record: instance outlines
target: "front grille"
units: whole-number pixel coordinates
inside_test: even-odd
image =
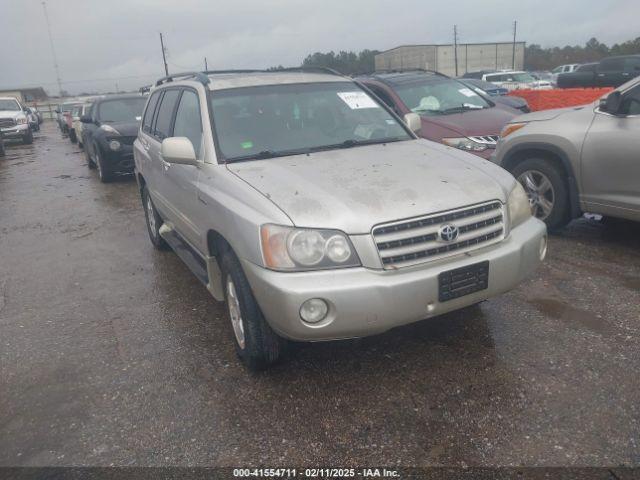
[[[16,123],[15,119],[11,118],[3,118],[1,119],[0,120],[0,128],[7,128],[12,127],[16,125]]]
[[[118,139],[122,144],[127,145],[133,145],[134,142],[137,137],[135,136],[122,136],[124,137],[119,137]]]
[[[468,251],[500,241],[504,237],[505,229],[502,203],[498,201],[491,202],[378,226],[374,228],[372,233],[382,262],[385,269],[398,268],[417,264]],[[453,241],[448,242],[440,238],[439,231],[443,225],[452,225],[458,228],[458,236]]]
[[[491,148],[495,148],[496,144],[499,139],[499,135],[485,135],[483,136],[470,136],[469,138],[473,141],[481,144],[486,145]]]

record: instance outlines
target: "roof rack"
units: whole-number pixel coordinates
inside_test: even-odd
[[[303,72],[321,72],[341,76],[345,75],[331,68],[318,66],[312,66],[310,67],[288,67],[269,70],[259,69],[248,69],[240,70],[236,69],[228,70],[212,70],[188,72],[184,72],[166,76],[159,79],[154,83],[156,87],[166,83],[178,80],[194,79],[206,86],[210,81],[209,75],[235,74],[258,73],[267,73],[290,72],[296,71]]]

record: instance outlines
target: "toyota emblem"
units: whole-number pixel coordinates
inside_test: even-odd
[[[441,240],[445,242],[452,242],[458,238],[459,230],[456,226],[449,224],[445,224],[440,228],[438,233]]]

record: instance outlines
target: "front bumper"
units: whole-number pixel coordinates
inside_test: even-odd
[[[115,151],[110,149],[108,142],[102,146],[103,158],[109,171],[120,173],[132,173],[134,169],[133,145],[121,144],[121,148]]]
[[[29,124],[21,124],[14,126],[0,129],[5,140],[6,139],[10,139],[21,138],[28,133],[30,127]]]
[[[471,252],[429,263],[392,271],[356,268],[295,273],[287,273],[272,271],[243,260],[243,267],[258,303],[271,327],[282,336],[295,340],[314,341],[359,337],[380,333],[395,327],[438,315],[476,303],[510,290],[535,270],[541,261],[540,248],[542,240],[546,240],[546,226],[536,218],[531,218],[510,232],[509,236],[502,242]],[[438,301],[438,275],[442,272],[482,262],[489,260],[489,277],[487,289],[445,302]],[[311,298],[322,298],[329,304],[329,312],[326,318],[317,324],[307,324],[300,319],[299,312],[302,303]]]

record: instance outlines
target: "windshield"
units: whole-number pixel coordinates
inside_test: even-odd
[[[0,110],[9,111],[19,111],[21,110],[19,105],[17,101],[12,99],[8,99],[10,100],[0,100]]]
[[[460,82],[445,78],[436,78],[428,81],[406,85],[395,85],[395,90],[407,107],[412,111],[421,115],[437,115],[457,113],[467,110],[490,108],[492,105],[470,88]]]
[[[226,161],[275,157],[322,150],[353,147],[357,145],[404,140],[412,138],[395,118],[359,87],[352,82],[328,82],[324,83],[292,84],[261,86],[215,91],[211,95],[212,113],[219,147]]]
[[[134,97],[136,98],[131,98],[111,100],[102,102],[99,107],[99,120],[104,123],[123,123],[140,121],[142,112],[146,101],[146,97]]]
[[[63,104],[60,109],[61,112],[70,112],[74,106],[76,104]]]
[[[507,81],[521,82],[525,83],[534,82],[535,78],[531,75],[527,73],[513,73],[515,74],[510,74],[509,77],[513,79]]]

